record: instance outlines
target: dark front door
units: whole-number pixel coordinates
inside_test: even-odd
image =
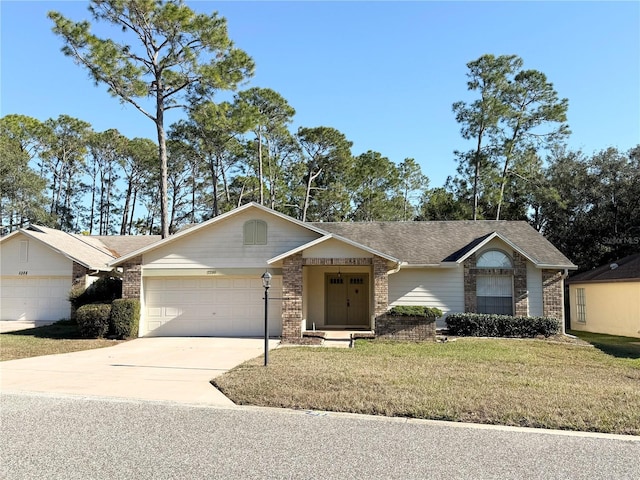
[[[369,295],[368,274],[364,274],[327,274],[325,290],[326,294],[325,312],[326,316],[325,323],[328,326],[345,327],[369,327]]]

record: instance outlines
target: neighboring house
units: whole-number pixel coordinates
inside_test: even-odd
[[[316,329],[375,329],[375,318],[395,305],[423,305],[441,308],[445,314],[464,311],[553,317],[563,320],[563,286],[567,271],[577,268],[527,222],[493,221],[324,223],[304,223],[255,203],[251,203],[112,260],[108,265],[123,270],[123,297],[141,300],[140,336],[258,336],[264,333],[264,292],[260,276],[268,270],[273,276],[269,305],[270,334],[295,343],[305,331]]]
[[[569,279],[570,311],[570,319],[571,329],[590,332],[640,338],[640,253],[638,253],[586,272],[578,274]]]
[[[0,320],[12,320],[42,322],[69,318],[70,313],[69,292],[73,284],[80,283],[87,286],[99,276],[114,270],[106,264],[122,254],[149,244],[150,240],[157,241],[160,237],[113,237],[113,242],[100,241],[100,237],[76,235],[45,227],[33,225],[13,232],[0,239]]]

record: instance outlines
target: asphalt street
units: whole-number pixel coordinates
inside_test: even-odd
[[[327,413],[239,407],[226,408],[152,401],[28,394],[2,394],[0,398],[0,474],[3,479],[282,479],[410,479],[436,478],[459,479],[640,479],[640,438],[554,433],[525,429],[507,429],[435,422]]]

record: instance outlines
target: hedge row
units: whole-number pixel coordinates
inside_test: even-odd
[[[388,315],[403,316],[424,317],[437,318],[441,317],[443,313],[440,309],[434,307],[416,306],[395,306],[389,310]]]
[[[130,338],[138,336],[138,332],[140,313],[140,302],[135,299],[115,299],[112,304],[102,304],[104,303],[84,305],[79,308],[76,313],[76,319],[81,336],[88,338],[101,338],[107,336],[111,336],[119,338]]]
[[[533,338],[540,335],[546,337],[557,334],[560,330],[560,324],[557,319],[545,317],[532,317],[469,313],[460,313],[458,314],[449,314],[446,319],[447,327],[450,334],[456,336],[501,337]]]

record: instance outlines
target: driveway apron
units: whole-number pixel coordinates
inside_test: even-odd
[[[140,338],[110,347],[85,351],[0,362],[0,387],[2,392],[30,392],[167,401],[225,406],[233,405],[232,401],[210,384],[210,380],[241,363],[264,353],[264,340],[252,338],[220,338],[162,337],[158,338]],[[274,349],[279,342],[273,339],[269,346]]]

